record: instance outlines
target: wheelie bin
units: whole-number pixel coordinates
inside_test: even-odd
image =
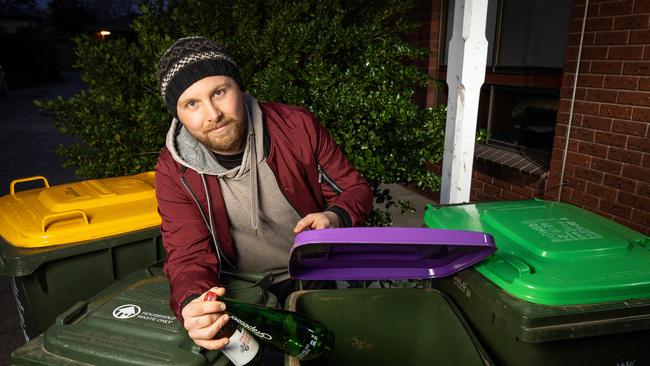
[[[46,178],[38,177],[16,180],[11,183],[10,194],[0,197],[0,275],[11,277],[24,331],[29,338],[33,337],[44,331],[54,320],[56,316],[78,301],[88,298],[117,280],[136,270],[149,266],[165,257],[159,226],[161,221],[157,211],[154,184],[154,172],[149,172],[131,176],[82,181],[63,184],[50,187]],[[16,189],[30,181],[40,181],[45,187],[20,191]]]
[[[649,365],[650,359],[647,342],[650,337],[650,238],[610,220],[569,204],[534,199],[521,201],[483,203],[426,207],[424,220],[427,227],[436,228],[483,231],[494,236],[497,251],[482,263],[440,281],[440,289],[450,296],[461,310],[485,347],[497,363],[503,365]]]
[[[491,237],[483,233],[417,228],[347,228],[303,232],[298,235],[291,253],[289,269],[292,277],[307,280],[325,279],[362,281],[391,279],[399,287],[407,279],[421,284],[410,288],[356,288],[333,290],[294,291],[287,300],[287,308],[322,322],[335,333],[335,346],[327,358],[301,362],[295,357],[285,357],[285,366],[315,365],[492,365],[491,359],[448,296],[430,286],[430,280],[446,276],[479,262],[494,250]]]

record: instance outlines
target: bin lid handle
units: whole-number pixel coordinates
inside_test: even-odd
[[[43,218],[42,223],[41,230],[43,233],[47,231],[48,227],[53,223],[57,221],[62,221],[69,220],[75,218],[81,218],[84,224],[89,225],[89,221],[87,215],[81,210],[72,210],[69,211],[47,215]]]
[[[19,183],[21,183],[38,180],[43,180],[46,189],[50,187],[48,180],[43,176],[33,176],[31,177],[21,178],[12,180],[10,183],[10,193],[11,195],[15,194],[15,185]]]
[[[514,269],[518,276],[528,275],[532,273],[532,270],[530,266],[519,258],[511,254],[504,252],[496,255],[501,257],[506,263]]]

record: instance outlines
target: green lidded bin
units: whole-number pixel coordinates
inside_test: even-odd
[[[301,362],[295,357],[285,357],[285,366],[314,365],[491,365],[492,361],[448,296],[423,284],[413,288],[362,288],[302,291],[292,293],[287,300],[286,307],[323,323],[334,333],[334,346],[327,358]],[[309,280],[325,279],[342,280],[426,280],[446,276],[475,264],[494,251],[492,239],[483,233],[417,228],[344,228],[306,231],[297,236],[290,255],[289,272],[295,278]]]
[[[159,227],[160,223],[155,196],[153,172],[130,176],[68,183],[50,187],[45,177],[36,177],[12,181],[10,189],[10,194],[0,197],[0,275],[11,276],[24,331],[30,339],[45,330],[54,320],[56,316],[78,301],[88,298],[117,280],[136,270],[144,268],[162,259],[165,255]],[[16,192],[15,185],[30,180],[43,180],[45,187]]]
[[[88,300],[78,302],[56,318],[56,322],[43,333],[11,354],[12,365],[116,365],[230,365],[229,360],[218,351],[205,351],[194,345],[181,324],[172,313],[169,306],[169,287],[167,279],[160,267],[156,265],[133,273],[100,292]],[[222,282],[228,289],[229,296],[242,301],[275,306],[278,300],[255,283],[241,278],[222,274]]]
[[[440,281],[440,289],[451,296],[497,363],[505,365],[641,365],[650,364],[650,355],[646,345],[650,335],[650,238],[614,222],[569,204],[534,199],[525,201],[499,202],[427,207],[424,217],[426,227],[482,231],[494,236],[497,252],[476,267],[462,271],[449,278]]]

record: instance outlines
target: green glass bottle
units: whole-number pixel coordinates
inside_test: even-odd
[[[223,296],[218,300],[226,304],[226,313],[237,323],[261,340],[270,343],[281,351],[302,360],[308,360],[323,357],[332,350],[334,343],[334,335],[326,326],[319,322],[290,311],[272,308],[262,305],[240,302]]]

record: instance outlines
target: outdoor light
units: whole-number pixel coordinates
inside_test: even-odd
[[[106,30],[102,30],[98,33],[101,35],[102,42],[105,38],[105,37],[109,36],[111,33],[110,31]]]

